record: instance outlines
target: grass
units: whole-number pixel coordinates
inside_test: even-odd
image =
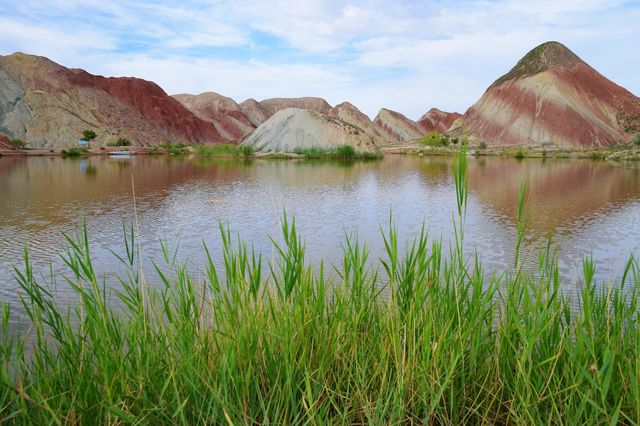
[[[254,155],[254,151],[252,147],[243,145],[221,144],[215,145],[195,145],[194,148],[197,154],[206,157],[250,157]]]
[[[63,149],[60,154],[64,157],[74,157],[79,156],[83,154],[85,154],[89,151],[86,148],[72,147],[68,149]]]
[[[113,253],[129,272],[120,277],[122,288],[114,295],[126,310],[115,313],[102,277],[94,269],[87,231],[68,239],[69,249],[62,255],[70,271],[62,282],[72,289],[79,301],[69,311],[59,309],[52,288],[35,274],[26,250],[24,266],[15,272],[33,337],[31,345],[8,328],[11,311],[4,306],[0,355],[0,418],[11,424],[459,424],[639,424],[640,418],[640,332],[637,314],[640,279],[639,263],[630,258],[619,286],[598,286],[594,280],[595,264],[590,258],[583,259],[577,310],[563,293],[556,254],[550,243],[540,249],[537,271],[524,270],[519,250],[526,228],[526,186],[522,187],[518,209],[515,269],[486,274],[478,259],[463,257],[468,184],[466,154],[464,146],[454,168],[457,208],[454,214],[455,242],[447,249],[439,239],[430,240],[425,229],[402,247],[392,218],[381,233],[387,254],[377,262],[370,258],[368,247],[354,236],[345,236],[342,262],[332,269],[308,266],[302,237],[297,233],[295,219],[283,215],[280,237],[273,237],[274,258],[267,260],[221,225],[221,262],[214,262],[207,246],[202,275],[192,275],[165,244],[164,261],[156,266],[155,277],[162,287],[150,290],[141,271],[133,227],[126,230],[122,253]]]
[[[293,153],[304,156],[307,159],[365,159],[363,160],[377,159],[381,158],[381,154],[374,152],[363,152],[357,151],[350,145],[342,145],[335,148],[322,148],[318,147],[304,148],[296,148]]]

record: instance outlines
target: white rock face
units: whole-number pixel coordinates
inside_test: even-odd
[[[335,118],[315,112],[293,108],[287,108],[276,113],[246,138],[242,144],[253,147],[256,151],[267,152],[294,152],[298,149],[318,148],[327,149],[335,148],[342,145],[352,145],[356,151],[365,152],[376,152],[377,149],[371,136],[366,134],[361,128],[344,122]]]

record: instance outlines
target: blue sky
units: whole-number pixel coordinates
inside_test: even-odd
[[[606,0],[528,0],[340,1],[300,0],[256,1],[250,0],[182,1],[26,0],[16,1],[0,0],[0,55],[19,51],[46,56],[64,65],[108,76],[134,76],[158,82],[169,94],[214,91],[241,101],[250,97],[261,99],[280,96],[322,96],[334,105],[347,99],[373,118],[381,106],[394,109],[416,119],[433,106],[446,110],[463,112],[480,97],[488,85],[505,72],[530,49],[547,40],[557,40],[565,44],[601,73],[639,96],[640,90],[640,1]]]

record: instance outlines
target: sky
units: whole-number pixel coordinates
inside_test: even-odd
[[[45,56],[61,64],[108,76],[133,76],[155,81],[169,94],[214,91],[240,101],[250,98],[321,96],[333,105],[348,100],[373,119],[381,107],[391,108],[415,120],[432,107],[464,113],[496,78],[507,72],[528,50],[548,40],[561,41],[604,76],[640,96],[640,0],[481,0],[367,1],[275,0],[193,1],[187,0],[133,1],[80,0],[0,0],[0,55],[18,51]]]

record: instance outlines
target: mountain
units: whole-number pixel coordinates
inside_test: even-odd
[[[287,108],[294,108],[318,112],[326,115],[333,108],[324,99],[316,97],[301,97],[299,98],[272,98],[261,101],[257,101],[252,98],[242,101],[239,105],[243,113],[251,122],[254,126],[258,127],[277,112]]]
[[[252,98],[250,98],[240,103],[239,106],[244,115],[248,118],[255,127],[257,127],[266,121],[271,115],[263,108],[259,102]]]
[[[298,149],[315,148],[331,149],[341,145],[352,145],[357,151],[368,152],[375,152],[377,149],[372,138],[359,128],[330,116],[313,111],[294,108],[287,108],[277,112],[260,126],[244,140],[243,144],[262,152],[294,152]]]
[[[97,143],[103,143],[123,136],[137,145],[158,144],[166,141],[200,143],[219,142],[225,140],[212,124],[197,117],[174,98],[170,97],[155,83],[135,78],[107,78],[90,74],[80,69],[68,69],[44,57],[16,53],[8,56],[0,56],[0,132],[11,138],[22,138],[30,147],[64,147],[76,144],[84,129],[92,129],[98,134]]]
[[[273,98],[260,101],[260,105],[266,112],[270,116],[281,110],[288,108],[294,108],[318,112],[324,114],[328,113],[332,106],[326,102],[323,98],[313,97],[301,97],[299,98]]]
[[[240,106],[231,98],[212,92],[208,92],[197,95],[185,94],[174,95],[172,96],[198,117],[206,121],[211,122],[223,138],[232,141],[240,141],[257,127],[252,122],[242,111]]]
[[[417,123],[424,133],[433,132],[431,131],[446,132],[451,127],[456,120],[462,117],[462,114],[455,112],[451,113],[442,111],[436,108],[432,108],[420,118]]]
[[[640,132],[640,98],[602,76],[566,47],[558,42],[547,42],[531,50],[506,74],[494,82],[483,95],[464,115],[461,128],[455,131],[476,140],[485,140],[491,144],[548,144],[562,146],[606,146],[629,142],[634,132]]]
[[[343,102],[330,109],[327,113],[328,115],[360,128],[375,139],[379,136],[368,116],[363,113],[355,106],[348,102]]]
[[[422,137],[424,133],[420,126],[402,114],[394,111],[383,108],[379,112],[373,122],[373,125],[383,142],[390,143],[401,143]]]

